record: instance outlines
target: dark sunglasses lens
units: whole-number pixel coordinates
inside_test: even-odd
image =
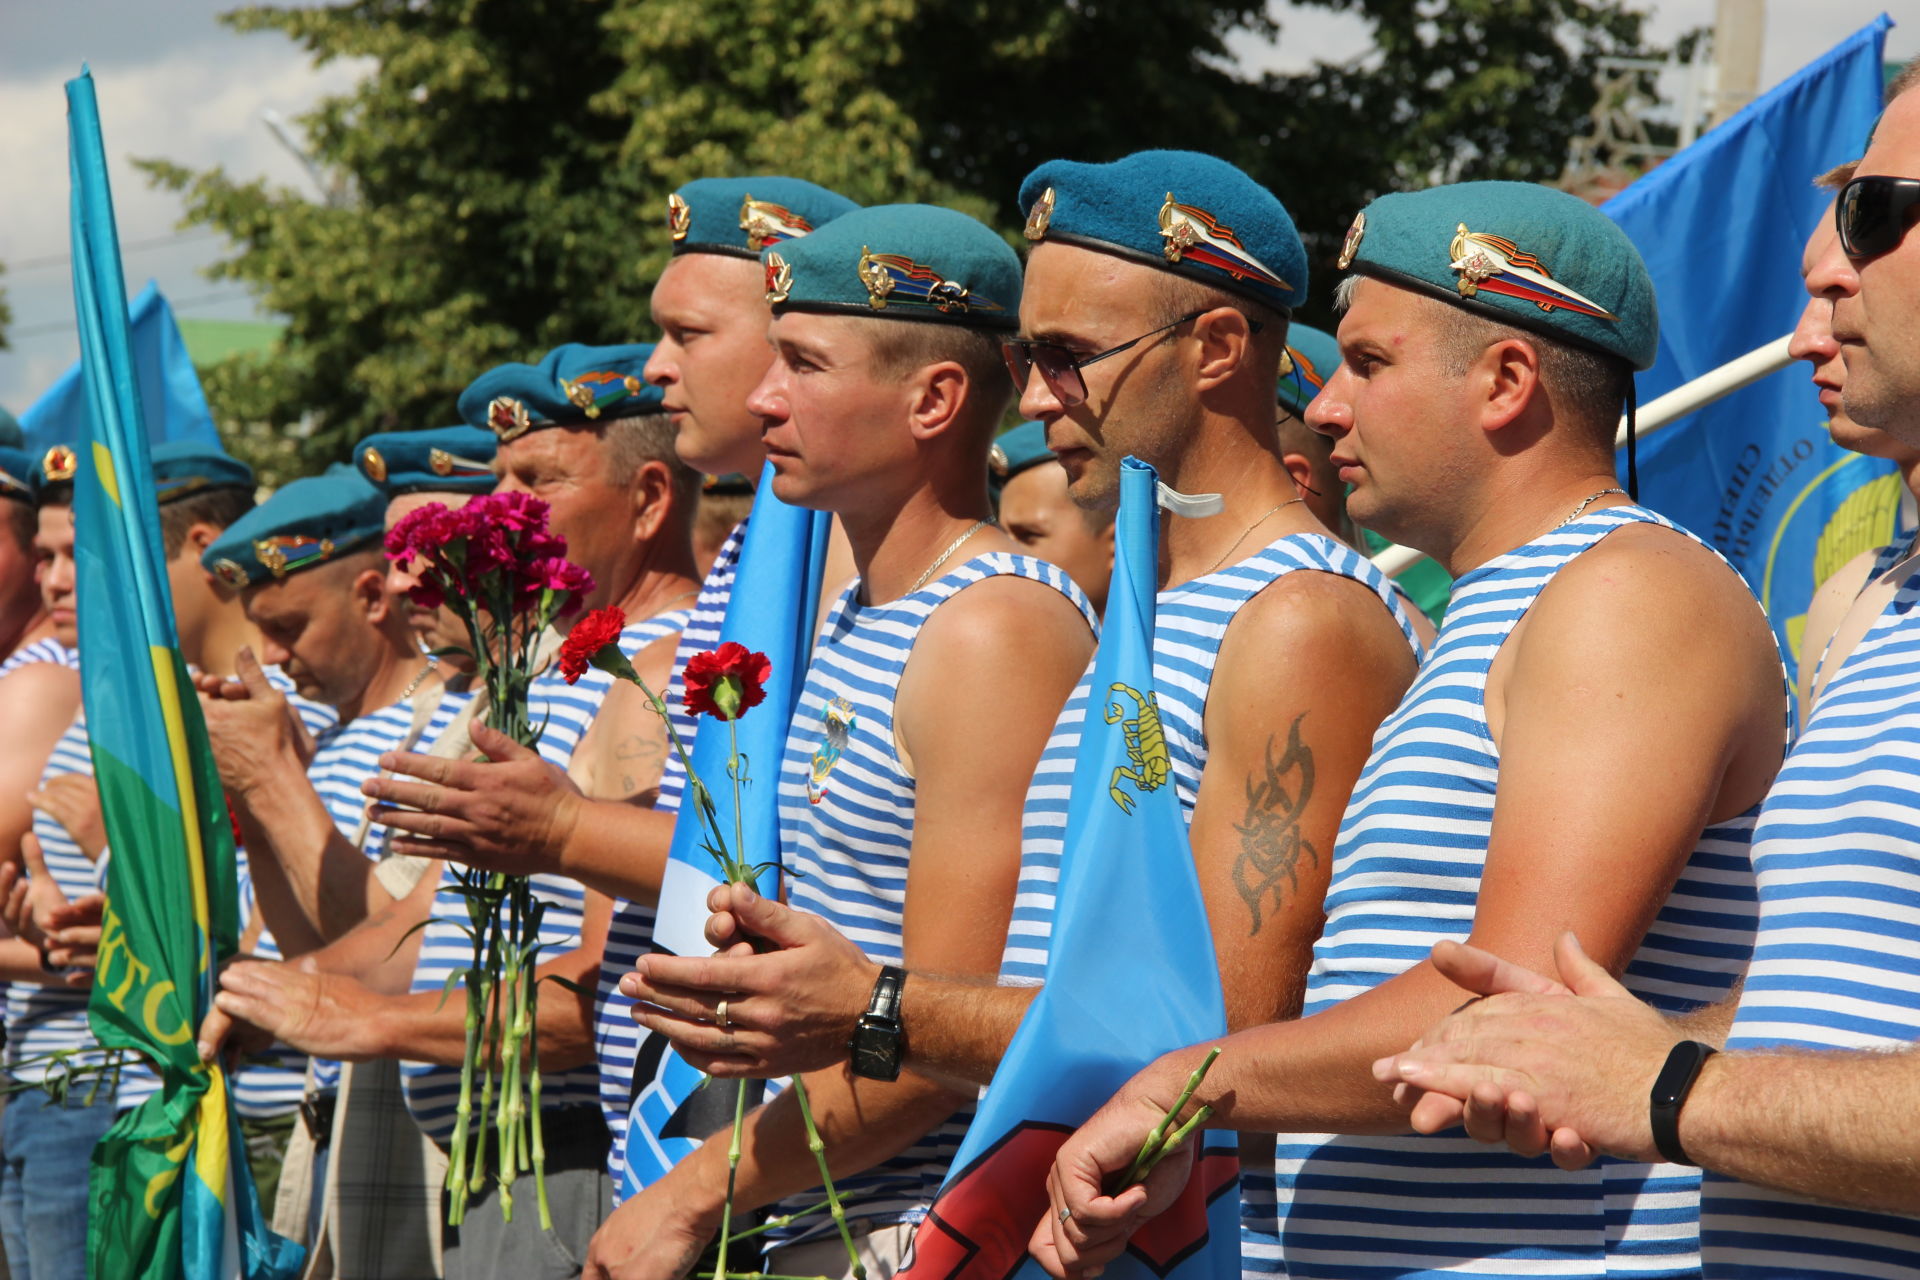
[[[1075,407],[1086,400],[1085,386],[1071,351],[1051,344],[1035,343],[1031,350],[1032,360],[1046,382],[1064,407]]]
[[[1842,193],[1837,219],[1843,249],[1851,257],[1863,259],[1886,253],[1898,246],[1905,232],[1909,213],[1920,200],[1920,182],[1890,177],[1868,177],[1851,182]]]
[[[1005,342],[1002,346],[1003,359],[1016,391],[1016,396],[1024,394],[1032,370],[1032,357],[1025,343]]]

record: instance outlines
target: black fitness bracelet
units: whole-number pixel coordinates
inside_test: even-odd
[[[1702,1042],[1687,1040],[1674,1045],[1652,1087],[1649,1103],[1649,1118],[1654,1143],[1661,1156],[1670,1163],[1691,1166],[1697,1164],[1686,1153],[1678,1133],[1679,1115],[1705,1061],[1717,1052],[1715,1048]]]

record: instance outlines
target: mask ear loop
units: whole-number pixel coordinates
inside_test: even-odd
[[[1630,374],[1627,398],[1626,421],[1627,490],[1631,500],[1638,503],[1638,489],[1636,443],[1637,432],[1636,421],[1637,397],[1636,379]]]

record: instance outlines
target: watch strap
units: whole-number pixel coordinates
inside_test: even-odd
[[[1662,1158],[1670,1163],[1691,1166],[1697,1163],[1688,1156],[1680,1140],[1678,1126],[1680,1113],[1706,1060],[1718,1051],[1712,1046],[1698,1041],[1686,1040],[1674,1045],[1653,1085],[1649,1100],[1649,1121],[1654,1144]]]
[[[872,990],[866,1016],[886,1019],[897,1024],[905,976],[905,970],[896,966],[883,966]]]

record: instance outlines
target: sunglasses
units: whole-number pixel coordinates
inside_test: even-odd
[[[1074,408],[1087,400],[1086,385],[1081,371],[1088,366],[1123,352],[1191,321],[1216,308],[1204,306],[1128,341],[1085,357],[1076,357],[1071,350],[1054,342],[1024,339],[1009,339],[1002,342],[1003,357],[1018,394],[1025,393],[1032,372],[1037,369],[1048,387],[1064,408]],[[1263,327],[1260,322],[1249,320],[1253,332],[1258,333]]]
[[[1836,204],[1835,219],[1842,248],[1849,258],[1863,260],[1887,253],[1899,245],[1907,229],[1911,213],[1920,203],[1920,179],[1874,175],[1855,178],[1843,188]]]

